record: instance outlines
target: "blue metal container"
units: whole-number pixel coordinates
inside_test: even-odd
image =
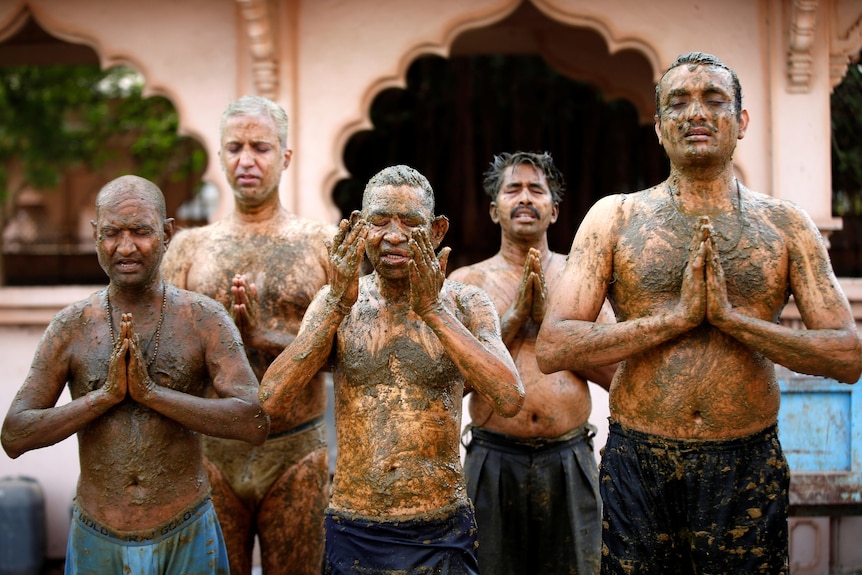
[[[779,412],[779,437],[791,471],[790,503],[792,507],[820,508],[824,515],[833,515],[837,510],[843,514],[856,514],[862,507],[862,383],[851,385],[824,378],[794,373],[784,368],[777,368],[781,393],[781,406]]]
[[[45,505],[43,492],[37,481],[27,477],[5,477],[0,480],[0,575],[39,575],[45,557],[46,529]]]

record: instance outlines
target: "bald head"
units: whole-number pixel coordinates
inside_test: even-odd
[[[97,219],[102,208],[109,205],[116,205],[117,202],[129,199],[138,199],[154,207],[164,221],[167,217],[165,200],[162,191],[153,182],[135,175],[124,175],[109,182],[102,187],[97,196],[95,206]]]

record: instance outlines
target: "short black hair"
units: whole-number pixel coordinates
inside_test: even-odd
[[[565,189],[565,183],[564,176],[556,166],[550,153],[546,152],[525,152],[520,151],[513,153],[503,153],[494,156],[489,168],[483,175],[483,190],[490,196],[492,200],[496,200],[503,180],[505,170],[510,167],[515,167],[522,164],[528,164],[543,172],[553,199],[554,203],[561,203]]]

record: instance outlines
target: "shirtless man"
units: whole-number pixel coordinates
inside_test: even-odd
[[[480,287],[490,295],[501,317],[501,335],[517,366],[527,395],[524,407],[516,417],[503,418],[478,394],[470,394],[471,438],[464,463],[468,495],[474,504],[479,532],[479,558],[482,571],[498,575],[546,573],[599,574],[601,538],[598,472],[592,444],[595,428],[587,421],[593,408],[587,378],[608,389],[616,366],[604,367],[585,372],[561,371],[546,375],[539,370],[535,356],[535,339],[545,314],[547,293],[554,291],[565,264],[565,256],[548,249],[547,228],[556,221],[565,181],[549,153],[518,153],[496,155],[482,183],[491,200],[489,217],[501,227],[501,250],[491,258],[453,272],[449,278]]]
[[[434,215],[434,194],[426,178],[408,166],[390,166],[367,182],[361,210],[342,222],[330,248],[331,278],[309,307],[297,337],[274,362],[261,382],[260,397],[264,409],[276,414],[289,409],[310,378],[332,359],[338,453],[330,505],[326,513],[326,574],[373,573],[377,575],[411,573],[477,574],[475,522],[460,463],[459,438],[463,392],[470,389],[483,396],[501,417],[513,417],[523,405],[524,391],[513,362],[500,337],[498,316],[488,296],[480,289],[444,279],[449,247],[434,255],[448,228],[448,219]],[[375,271],[360,278],[363,252]]]
[[[776,432],[780,396],[774,369],[775,362],[796,371],[855,383],[862,371],[862,346],[848,303],[833,274],[824,244],[811,219],[794,204],[749,190],[734,177],[732,161],[737,140],[744,136],[749,120],[736,74],[713,55],[693,53],[680,56],[658,83],[655,130],[671,162],[670,178],[652,189],[600,199],[585,218],[575,238],[562,281],[553,295],[536,345],[542,371],[589,368],[622,361],[610,390],[611,426],[601,465],[600,482],[603,505],[603,573],[787,573],[789,473]],[[792,329],[777,322],[791,294],[808,329]],[[616,312],[617,324],[604,325],[593,323],[607,294]]]
[[[333,237],[336,229],[288,213],[280,203],[278,191],[281,176],[291,160],[292,150],[287,148],[288,117],[280,106],[263,97],[244,97],[230,104],[222,115],[220,161],[234,195],[235,211],[222,221],[178,233],[162,265],[165,278],[178,286],[210,296],[229,310],[241,333],[248,357],[258,379],[294,336],[313,296],[328,281],[328,256],[325,243]],[[227,543],[232,575],[250,575],[255,535],[259,538],[263,574],[320,575],[324,544],[323,517],[329,493],[329,465],[324,417],[326,400],[325,381],[320,373],[308,381],[292,405],[272,417],[271,433],[265,445],[256,447],[234,440],[206,438],[204,447],[215,503]]]
[[[80,471],[66,558],[66,573],[134,573],[139,574],[228,573],[228,561],[201,454],[201,433],[262,444],[269,430],[268,417],[261,411],[257,396],[257,382],[242,349],[240,336],[223,307],[204,297],[166,284],[158,269],[173,232],[173,221],[166,218],[165,199],[155,184],[134,176],[125,176],[108,183],[97,195],[94,229],[98,258],[109,279],[109,286],[59,312],[51,322],[38,347],[29,372],[4,421],[2,439],[4,450],[14,458],[29,450],[49,446],[78,433]],[[72,401],[57,407],[56,403],[68,381]]]

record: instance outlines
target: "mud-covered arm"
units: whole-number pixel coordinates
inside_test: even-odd
[[[350,221],[342,220],[330,246],[329,285],[325,286],[318,292],[305,314],[296,338],[283,350],[269,367],[261,380],[259,399],[265,411],[272,414],[278,414],[288,409],[293,402],[315,375],[323,368],[331,353],[338,328],[358,297],[358,285],[367,232],[367,224],[359,218],[359,212],[353,212]]]
[[[704,242],[701,229],[695,232],[678,304],[658,314],[609,324],[596,322],[613,276],[614,253],[618,232],[615,227],[621,208],[621,196],[608,196],[598,201],[588,213],[577,232],[562,276],[549,300],[548,310],[538,334],[536,352],[539,367],[545,373],[567,370],[578,372],[619,362],[656,346],[694,328],[702,322],[705,312]]]
[[[39,343],[24,383],[13,400],[5,418],[0,436],[4,450],[11,458],[16,458],[27,451],[55,444],[78,432],[125,396],[125,368],[112,371],[116,376],[121,370],[123,382],[113,382],[110,374],[104,387],[73,399],[61,406],[56,404],[70,376],[70,349],[71,339],[78,330],[70,327],[64,311],[53,319]],[[100,406],[95,406],[93,398],[96,394],[101,397]]]
[[[855,383],[862,373],[862,343],[848,301],[836,279],[829,260],[827,250],[815,225],[808,215],[790,204],[784,206],[789,224],[782,227],[788,251],[790,283],[795,302],[807,329],[800,330],[747,315],[731,305],[727,298],[725,278],[717,250],[710,245],[707,269],[708,296],[707,301],[707,320],[716,327],[775,362],[797,372],[828,377],[847,383]]]
[[[608,365],[584,369],[576,372],[579,376],[592,382],[609,392],[611,384],[620,364],[619,361]],[[605,300],[596,322],[606,324],[615,323],[615,320],[612,308],[609,302]]]
[[[201,310],[195,319],[195,332],[200,338],[200,344],[204,349],[206,365],[217,397],[194,395],[156,384],[150,377],[136,337],[130,337],[129,392],[133,399],[192,430],[211,436],[243,440],[256,446],[264,442],[269,432],[269,417],[262,411],[258,398],[257,380],[249,364],[237,329],[221,305],[213,301],[206,304],[200,303]]]
[[[511,356],[501,338],[497,310],[487,293],[475,287],[464,286],[460,294],[456,294],[459,307],[468,315],[467,325],[463,324],[443,302],[441,296],[449,250],[445,247],[437,257],[426,234],[422,230],[416,229],[410,242],[414,256],[410,263],[410,277],[411,307],[436,334],[450,358],[464,376],[467,388],[479,393],[498,414],[504,417],[514,417],[523,406],[525,395],[523,385]]]

